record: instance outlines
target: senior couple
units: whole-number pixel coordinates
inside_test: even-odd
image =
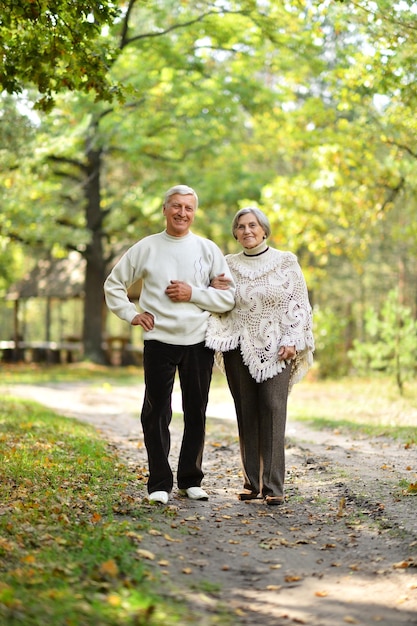
[[[242,251],[225,257],[214,243],[191,232],[198,205],[197,193],[190,187],[178,184],[166,191],[163,208],[166,226],[164,231],[144,238],[133,245],[113,268],[104,285],[107,307],[128,324],[143,327],[145,391],[141,419],[149,466],[148,497],[149,502],[167,504],[174,484],[174,475],[169,462],[172,391],[177,370],[181,387],[184,427],[176,477],[178,488],[183,495],[195,500],[207,500],[209,496],[201,486],[203,475],[202,466],[205,432],[206,411],[214,359],[225,373],[236,410],[244,482],[239,500],[262,498],[269,506],[284,502],[285,452],[285,432],[288,394],[293,384],[301,379],[311,365],[314,348],[311,310],[305,280],[295,255],[269,247],[270,225],[265,215],[258,208],[248,207],[237,212],[232,222],[232,234],[242,247]],[[143,279],[138,309],[128,298],[127,290],[137,279]]]

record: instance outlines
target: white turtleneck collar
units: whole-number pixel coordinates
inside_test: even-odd
[[[257,256],[267,251],[269,247],[265,239],[257,246],[249,249],[245,248],[244,248],[243,252],[245,256]]]

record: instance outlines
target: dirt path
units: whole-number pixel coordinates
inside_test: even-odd
[[[144,483],[140,481],[133,495],[141,508],[145,507],[154,523],[153,532],[142,539],[141,548],[149,552],[149,574],[157,570],[166,582],[162,591],[175,597],[185,597],[199,619],[192,623],[204,626],[215,623],[216,616],[232,611],[234,624],[276,626],[303,624],[311,626],[335,626],[350,624],[391,626],[417,624],[417,497],[404,495],[405,485],[416,481],[417,463],[416,450],[386,439],[351,439],[331,431],[316,432],[291,419],[291,402],[288,429],[286,503],[281,507],[268,507],[261,500],[243,504],[235,498],[242,485],[236,427],[232,405],[210,403],[204,467],[206,476],[203,485],[210,494],[209,502],[193,502],[179,496],[175,490],[166,509],[146,503]],[[93,424],[140,476],[146,469],[146,460],[138,416],[142,398],[142,389],[102,386],[64,385],[14,386],[2,392],[34,399],[62,413]],[[181,431],[179,422],[173,422],[172,466],[177,462]],[[179,399],[176,393],[173,409],[179,410]]]

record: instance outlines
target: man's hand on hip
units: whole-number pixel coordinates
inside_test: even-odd
[[[140,325],[145,331],[149,331],[153,330],[154,326],[154,317],[151,313],[147,312],[142,313],[138,314],[132,319],[131,324],[135,326]]]

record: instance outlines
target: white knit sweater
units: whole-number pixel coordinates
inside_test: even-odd
[[[251,375],[258,383],[276,375],[286,367],[286,363],[277,359],[280,346],[296,346],[297,355],[292,368],[290,387],[303,377],[312,364],[313,360],[314,342],[312,330],[312,313],[305,281],[296,257],[293,253],[268,248],[264,253],[254,256],[246,256],[243,251],[237,254],[225,256],[236,285],[236,304],[233,310],[224,314],[210,316],[205,344],[216,350],[216,363],[223,370],[222,353],[240,347],[243,360],[247,366]]]
[[[153,330],[143,334],[144,339],[153,339],[166,343],[177,345],[191,345],[204,341],[209,313],[220,313],[230,310],[234,305],[235,288],[233,284],[228,290],[218,290],[209,286],[212,278],[224,272],[230,278],[230,271],[223,255],[214,242],[190,233],[183,237],[172,237],[164,231],[144,238],[132,246],[115,266],[105,282],[104,287],[106,302],[110,310],[122,319],[130,323],[138,312],[136,305],[128,299],[127,290],[137,280],[142,279],[142,288],[139,301],[140,310],[153,313],[155,325]],[[192,288],[191,300],[186,302],[174,302],[164,293],[171,280],[179,280],[188,283]]]

